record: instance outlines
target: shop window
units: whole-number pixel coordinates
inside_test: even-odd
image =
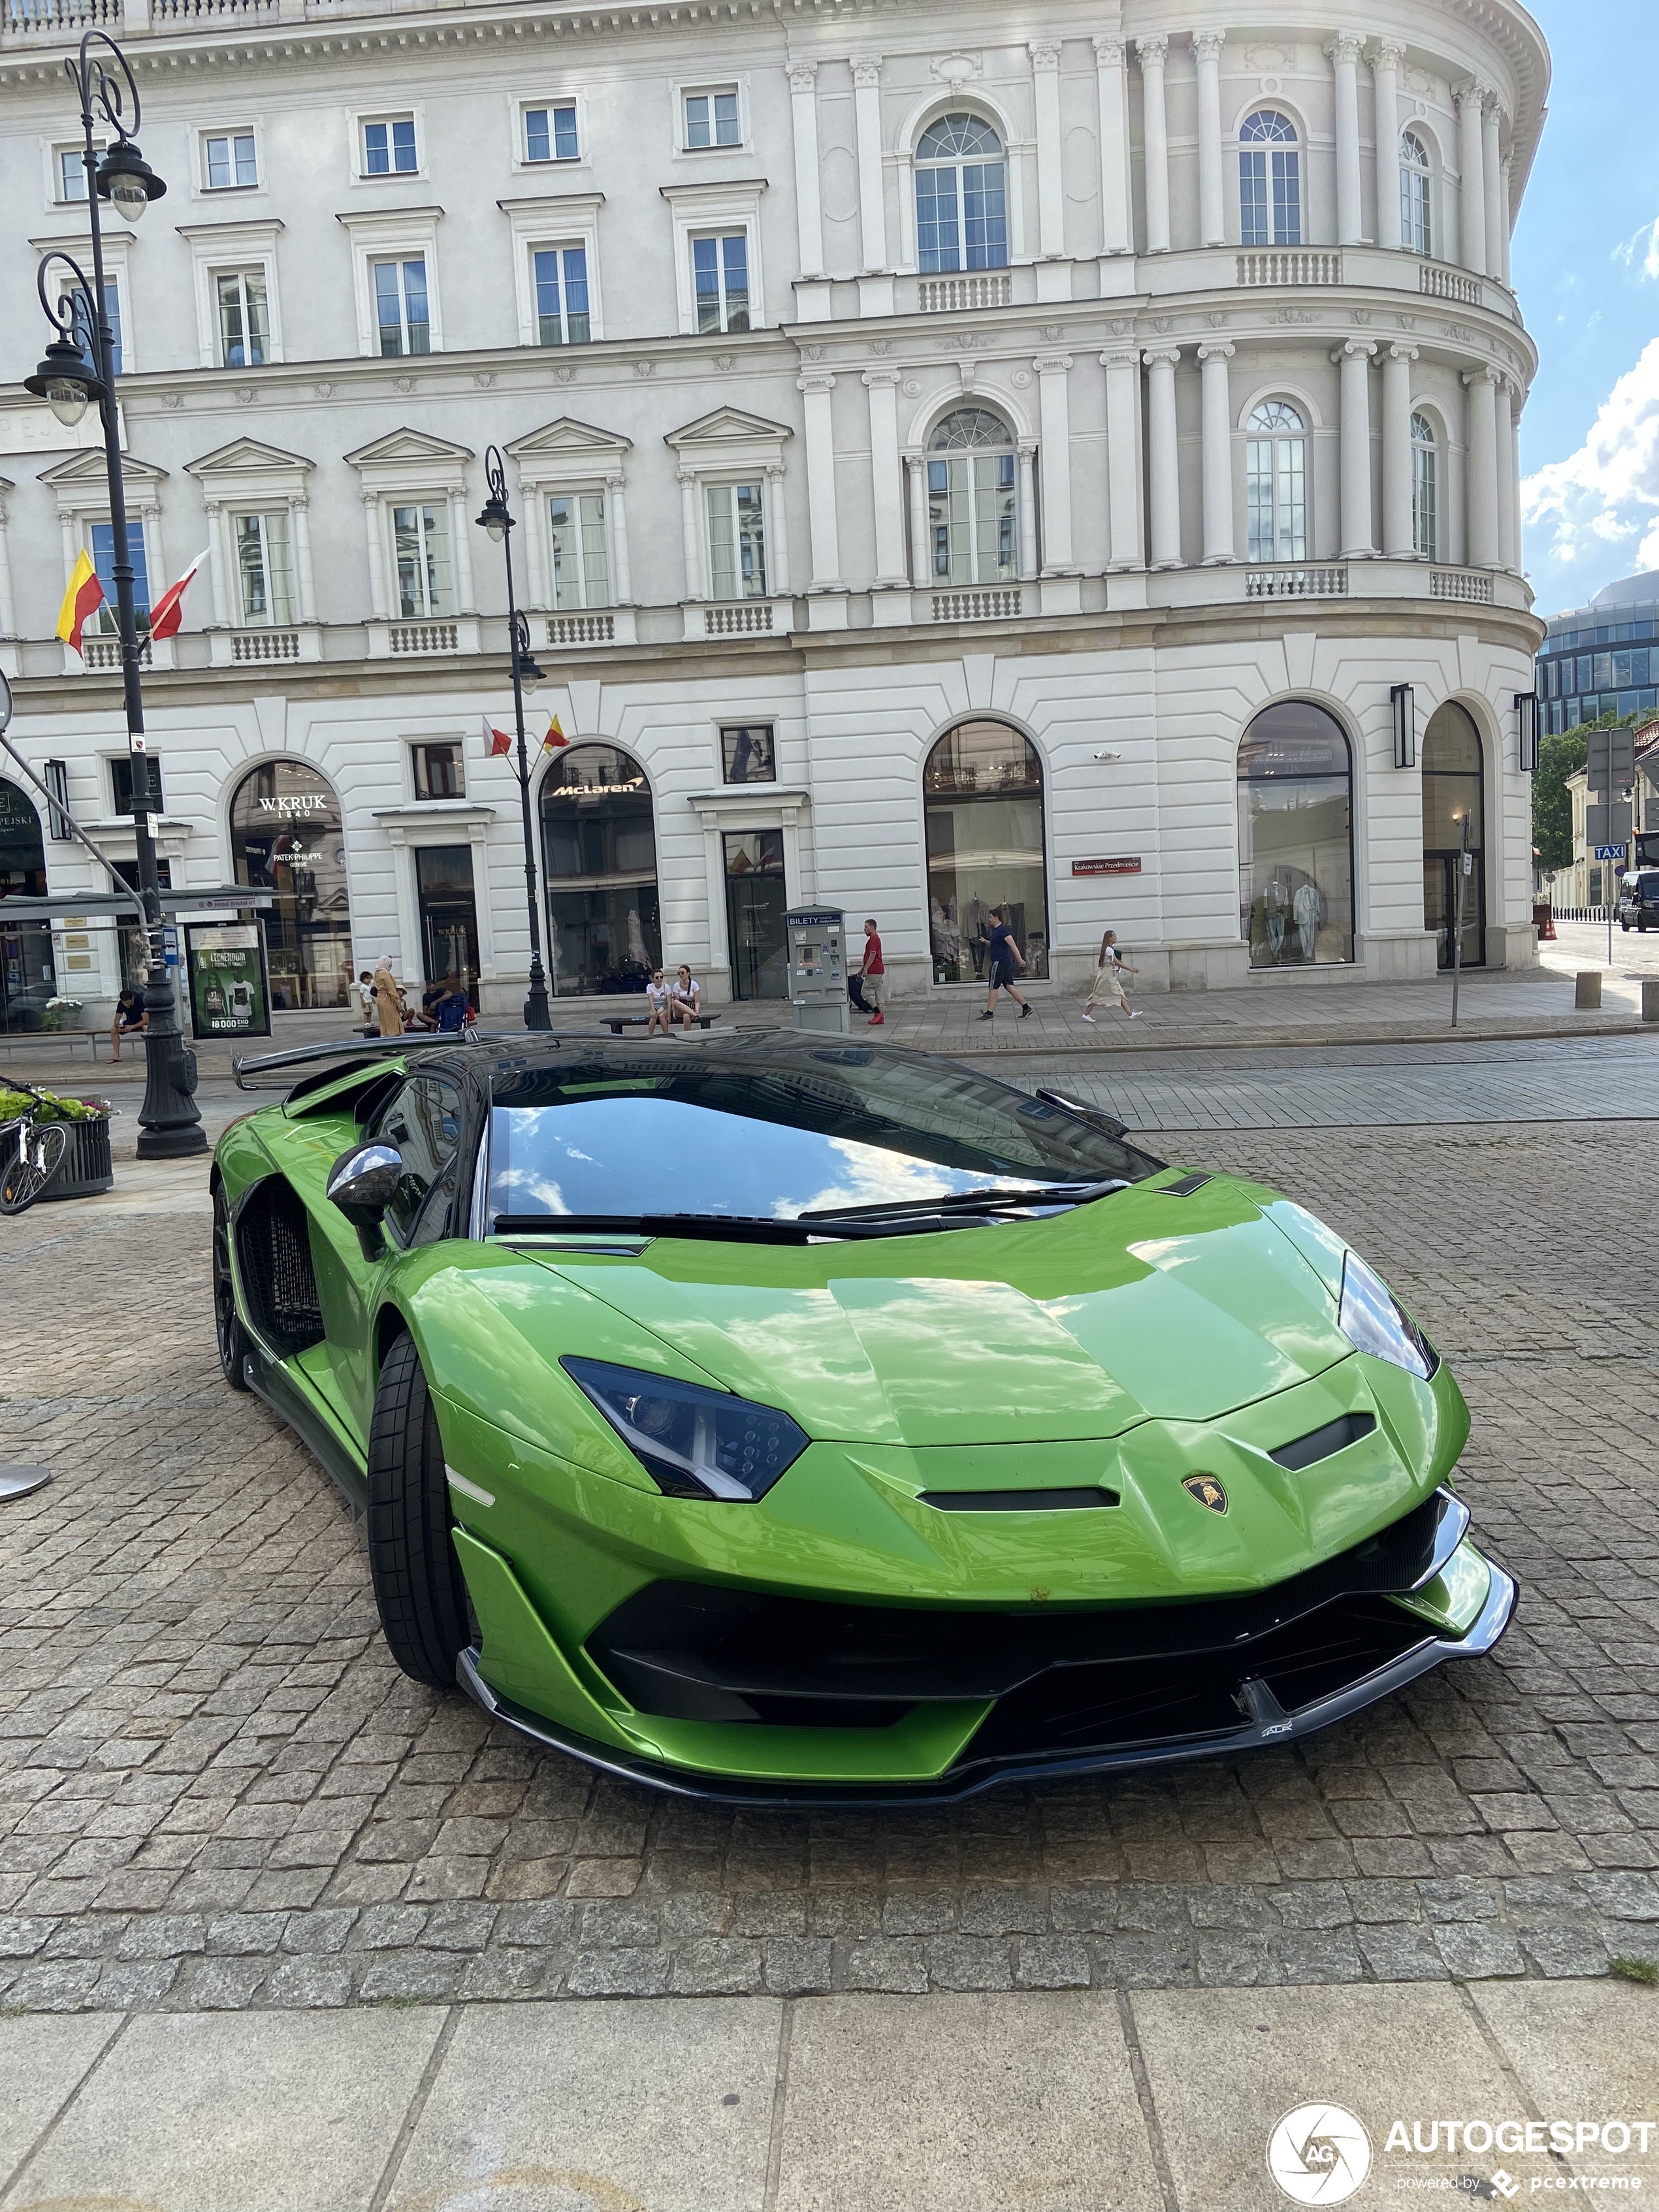
[[[230,829],[236,882],[274,891],[274,902],[264,913],[273,1010],[283,1012],[344,1007],[353,975],[350,915],[341,808],[332,786],[317,769],[303,763],[276,761],[260,763],[243,777],[231,799]]]
[[[788,996],[788,953],[785,922],[787,903],[782,830],[774,829],[724,833],[723,842],[732,995],[738,1001]]]
[[[1048,976],[1049,939],[1047,914],[1043,780],[1040,757],[1021,732],[1000,721],[977,718],[958,724],[939,738],[928,755],[923,777],[930,937],[935,982],[975,982],[983,980],[994,909],[1000,910],[1024,954],[1030,978]]]
[[[1284,702],[1265,710],[1251,723],[1241,744],[1237,770],[1241,927],[1253,968],[1277,968],[1348,962],[1353,957],[1351,755],[1346,736],[1331,714],[1310,702]]]
[[[772,725],[722,726],[720,732],[723,781],[728,784],[770,783],[776,780],[775,739]]]
[[[561,996],[641,992],[662,957],[653,802],[643,769],[630,755],[614,746],[584,744],[561,752],[542,785],[540,801],[552,989]]]
[[[1467,824],[1473,866],[1463,880],[1462,967],[1485,964],[1484,790],[1482,751],[1479,734],[1467,710],[1449,701],[1433,711],[1424,734],[1421,755],[1425,927],[1436,933],[1437,966],[1451,968],[1457,913],[1457,889]]]

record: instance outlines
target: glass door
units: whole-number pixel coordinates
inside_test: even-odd
[[[1456,892],[1456,876],[1461,854],[1442,852],[1424,855],[1425,927],[1436,933],[1437,968],[1449,971],[1453,964],[1452,945]],[[1464,969],[1484,965],[1485,888],[1480,854],[1472,853],[1473,872],[1464,880],[1462,941],[1459,965]]]
[[[477,1008],[479,955],[471,847],[462,846],[416,848],[418,896],[425,974],[429,983],[456,976]]]
[[[788,964],[785,919],[787,908],[782,831],[774,830],[724,834],[728,931],[733,997],[738,1000],[787,997]]]

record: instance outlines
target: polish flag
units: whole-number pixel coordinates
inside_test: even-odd
[[[486,757],[506,756],[510,751],[513,741],[511,735],[495,727],[485,714],[483,718],[483,732]]]
[[[209,558],[210,549],[205,549],[191,562],[178,581],[168,589],[151,611],[150,635],[153,640],[164,640],[176,634],[181,626],[183,595],[201,566]]]

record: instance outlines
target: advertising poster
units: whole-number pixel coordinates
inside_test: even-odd
[[[270,1033],[270,999],[260,926],[256,923],[189,927],[185,932],[192,1032],[195,1037],[267,1036]]]

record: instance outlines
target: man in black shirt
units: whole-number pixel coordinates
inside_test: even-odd
[[[1020,1019],[1028,1017],[1032,1009],[1013,983],[1016,963],[1022,970],[1027,964],[1000,908],[990,909],[990,921],[988,1008],[979,1018],[982,1021],[994,1018],[998,991],[1006,990],[1021,1007]]]
[[[118,1062],[121,1060],[121,1041],[123,1037],[141,1036],[147,1029],[148,1018],[144,992],[137,983],[127,986],[119,995],[111,1034],[112,1060]]]

